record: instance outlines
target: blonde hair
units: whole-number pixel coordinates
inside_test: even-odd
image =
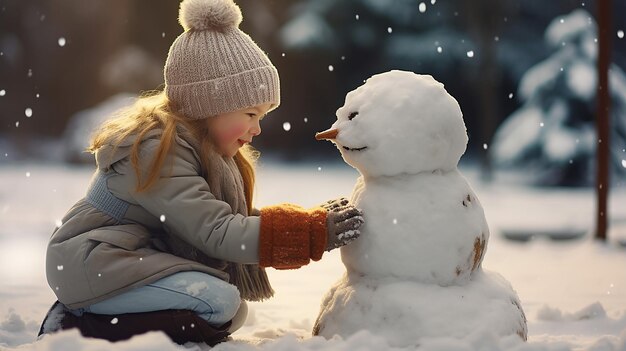
[[[134,104],[117,112],[112,119],[107,120],[94,134],[86,151],[94,153],[101,147],[108,144],[117,148],[121,142],[131,135],[137,134],[130,155],[131,164],[137,176],[136,192],[148,191],[158,181],[163,164],[175,141],[176,128],[180,123],[189,130],[200,143],[199,153],[203,177],[208,181],[207,176],[209,172],[208,155],[213,145],[209,134],[208,125],[204,119],[196,120],[191,120],[179,115],[173,111],[171,103],[163,91],[152,91],[140,96]],[[255,165],[260,153],[247,144],[240,149],[234,157],[235,162],[242,176],[248,212],[251,213],[255,180]],[[163,129],[158,148],[144,180],[139,164],[139,147],[145,134],[154,129]]]

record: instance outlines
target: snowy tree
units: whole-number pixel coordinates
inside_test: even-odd
[[[518,88],[518,96],[524,101],[523,106],[506,119],[496,132],[491,151],[497,166],[532,170],[532,181],[539,185],[576,186],[590,185],[594,178],[595,152],[598,141],[595,132],[596,91],[597,29],[595,22],[589,13],[583,10],[575,10],[572,14],[554,19],[545,32],[545,39],[554,49],[554,54],[532,67],[523,77]],[[612,169],[617,174],[624,174],[622,150],[626,144],[626,74],[617,66],[612,64],[609,74],[612,103],[611,110],[611,135]]]

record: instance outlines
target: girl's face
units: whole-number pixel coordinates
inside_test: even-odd
[[[233,157],[242,146],[251,142],[253,138],[261,133],[260,121],[264,118],[267,112],[272,106],[268,103],[231,112],[208,118],[207,121],[211,135],[217,147],[219,153],[224,156]]]

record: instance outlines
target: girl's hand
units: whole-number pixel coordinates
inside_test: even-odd
[[[348,200],[344,198],[328,202],[328,207],[321,206],[328,210],[327,217],[327,239],[326,252],[345,245],[357,239],[360,235],[359,229],[364,222],[363,213],[360,209],[348,204]]]
[[[346,206],[349,202],[345,197],[341,197],[336,199],[330,200],[320,205],[320,206],[328,211],[330,211],[338,209],[345,208]]]

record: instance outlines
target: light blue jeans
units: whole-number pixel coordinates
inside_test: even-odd
[[[194,271],[185,271],[176,273],[144,286],[136,288],[108,299],[70,312],[78,316],[85,312],[110,315],[116,314],[146,312],[171,309],[180,309],[193,310],[212,325],[219,326],[233,319],[241,304],[240,295],[236,287],[220,279],[205,273]]]

